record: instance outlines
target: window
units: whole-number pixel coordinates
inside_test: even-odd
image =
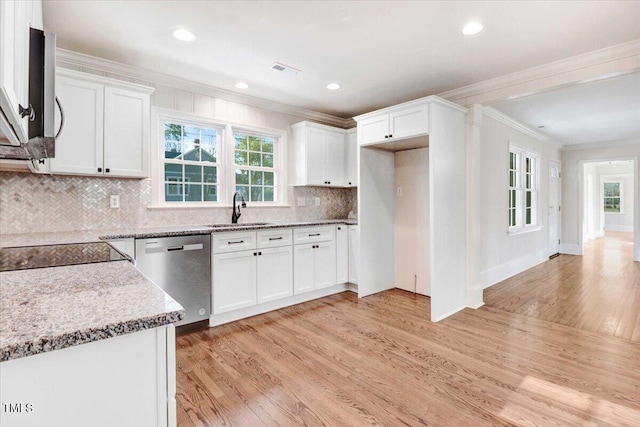
[[[622,183],[618,181],[612,182],[606,180],[603,184],[603,204],[605,213],[622,213]]]
[[[522,231],[530,229],[537,226],[538,174],[538,157],[536,154],[511,146],[509,152],[509,189],[508,222],[510,231]]]
[[[237,131],[234,134],[234,159],[235,181],[235,191],[244,196],[247,202],[275,202],[277,198],[277,174],[276,151],[277,138]]]
[[[164,179],[164,201],[169,202],[218,202],[219,188],[219,144],[221,132],[217,129],[167,121],[163,123],[164,137],[163,173]]]

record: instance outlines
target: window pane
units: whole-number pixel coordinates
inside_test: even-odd
[[[216,146],[214,145],[201,145],[201,156],[202,156],[201,160],[204,161],[211,162],[215,162],[217,161],[217,157]]]
[[[244,186],[236,185],[236,191],[237,193],[245,198],[245,200],[249,200],[248,196],[249,192],[249,188],[248,186]]]
[[[165,169],[165,181],[182,181],[182,165],[178,164],[171,164],[167,163],[164,165]]]
[[[528,208],[526,210],[526,223],[527,225],[531,224],[531,210],[532,209]]]
[[[617,183],[613,185],[613,194],[611,195],[619,197],[620,195],[620,185]]]
[[[516,221],[516,211],[515,209],[511,209],[511,226],[515,226],[517,224]]]
[[[262,142],[262,152],[267,153],[273,153],[273,150],[274,140],[269,138],[265,138]]]
[[[527,189],[531,189],[531,176],[530,174],[526,174],[525,187]]]
[[[260,153],[257,153],[249,152],[249,165],[252,166],[261,166],[261,157]]]
[[[610,183],[604,183],[604,195],[607,196],[613,196],[613,185]]]
[[[251,187],[251,201],[262,201],[262,194],[263,190],[262,187]]]
[[[510,207],[515,208],[516,206],[516,190],[511,190],[510,193],[510,198],[511,202]]]
[[[265,167],[273,167],[273,155],[269,154],[263,154],[262,157],[262,165]]]
[[[185,160],[200,161],[200,146],[196,144],[189,142],[185,142],[184,144],[183,142],[184,148],[184,154],[183,156]]]
[[[274,201],[274,188],[272,187],[264,187],[264,201]]]
[[[248,171],[244,170],[236,170],[236,185],[249,184],[249,175]]]
[[[238,165],[247,165],[248,159],[248,157],[247,152],[243,151],[235,151],[235,164]]]
[[[251,179],[251,185],[262,185],[263,183],[263,172],[259,171],[251,171],[250,175]]]
[[[201,184],[195,184],[185,183],[185,201],[202,201],[202,196],[201,192],[202,188]]]
[[[217,142],[217,132],[216,130],[208,129],[202,129],[201,142],[201,144],[211,145],[215,145]]]
[[[526,203],[525,207],[530,208],[532,205],[532,192],[528,191],[526,193]]]
[[[171,202],[176,201],[183,202],[183,195],[182,197],[183,190],[183,184],[175,182],[166,182],[165,185],[165,201]]]
[[[182,151],[182,144],[179,142],[169,141],[165,141],[164,148],[165,153],[163,157],[170,159],[181,159]]]
[[[248,137],[249,143],[249,150],[251,151],[255,151],[259,152],[261,149],[261,139],[258,137],[250,136]]]
[[[516,167],[516,157],[515,153],[511,152],[509,153],[510,159],[510,169],[515,169]]]
[[[183,139],[186,142],[195,143],[199,143],[200,141],[200,129],[196,127],[186,126],[184,126],[184,130]]]
[[[234,136],[235,142],[235,148],[238,149],[247,150],[248,147],[247,142],[247,137],[244,135],[239,134],[235,134]]]
[[[211,167],[205,166],[203,169],[204,174],[203,175],[203,182],[208,183],[217,183],[217,168],[215,167]]]
[[[516,182],[515,179],[515,171],[510,171],[509,174],[509,186],[511,187],[515,187]]]
[[[205,185],[204,188],[204,201],[216,201],[218,200],[217,195],[217,186],[215,185]]]
[[[526,166],[525,173],[531,173],[532,169],[532,165],[531,162],[532,162],[531,158],[526,158]]]
[[[197,183],[201,182],[202,171],[202,167],[200,166],[189,165],[185,165],[185,181],[190,182],[197,182]]]
[[[182,141],[182,126],[177,124],[166,123],[164,124],[165,136],[165,140],[170,141]]]
[[[274,184],[274,173],[272,172],[264,172],[264,185],[268,185],[273,186]]]

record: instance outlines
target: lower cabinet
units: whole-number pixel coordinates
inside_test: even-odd
[[[264,249],[258,250],[257,263],[257,303],[261,303],[290,296],[293,295],[293,251],[291,246]]]
[[[218,314],[250,306],[256,304],[257,300],[256,278],[257,250],[247,250],[249,251],[232,252],[213,255],[213,291],[212,295],[213,299],[212,303],[213,313]]]
[[[336,284],[336,251],[335,240],[324,242],[294,245],[294,293],[298,294],[326,287],[332,286]]]

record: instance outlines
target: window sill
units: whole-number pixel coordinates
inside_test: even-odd
[[[145,207],[149,210],[176,209],[229,209],[233,207],[231,204],[227,205],[220,204],[216,205],[207,205],[197,204],[189,205],[181,203],[176,205],[152,205]],[[290,208],[293,206],[289,204],[258,205],[252,205],[248,204],[246,208],[242,208],[242,210],[248,209],[265,208]]]
[[[507,231],[509,236],[522,234],[539,231],[544,227],[541,226],[528,226],[530,227],[519,228]]]

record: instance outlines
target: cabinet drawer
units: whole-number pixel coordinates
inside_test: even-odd
[[[257,231],[257,248],[261,249],[265,248],[274,247],[278,247],[287,246],[292,244],[292,229],[275,229],[271,230]]]
[[[330,225],[328,226],[323,226],[307,227],[294,229],[294,244],[301,244],[325,241],[330,241],[334,239],[335,231],[335,226]]]
[[[212,233],[212,253],[218,253],[234,252],[238,251],[256,249],[256,231],[251,232],[242,232],[220,233]]]

